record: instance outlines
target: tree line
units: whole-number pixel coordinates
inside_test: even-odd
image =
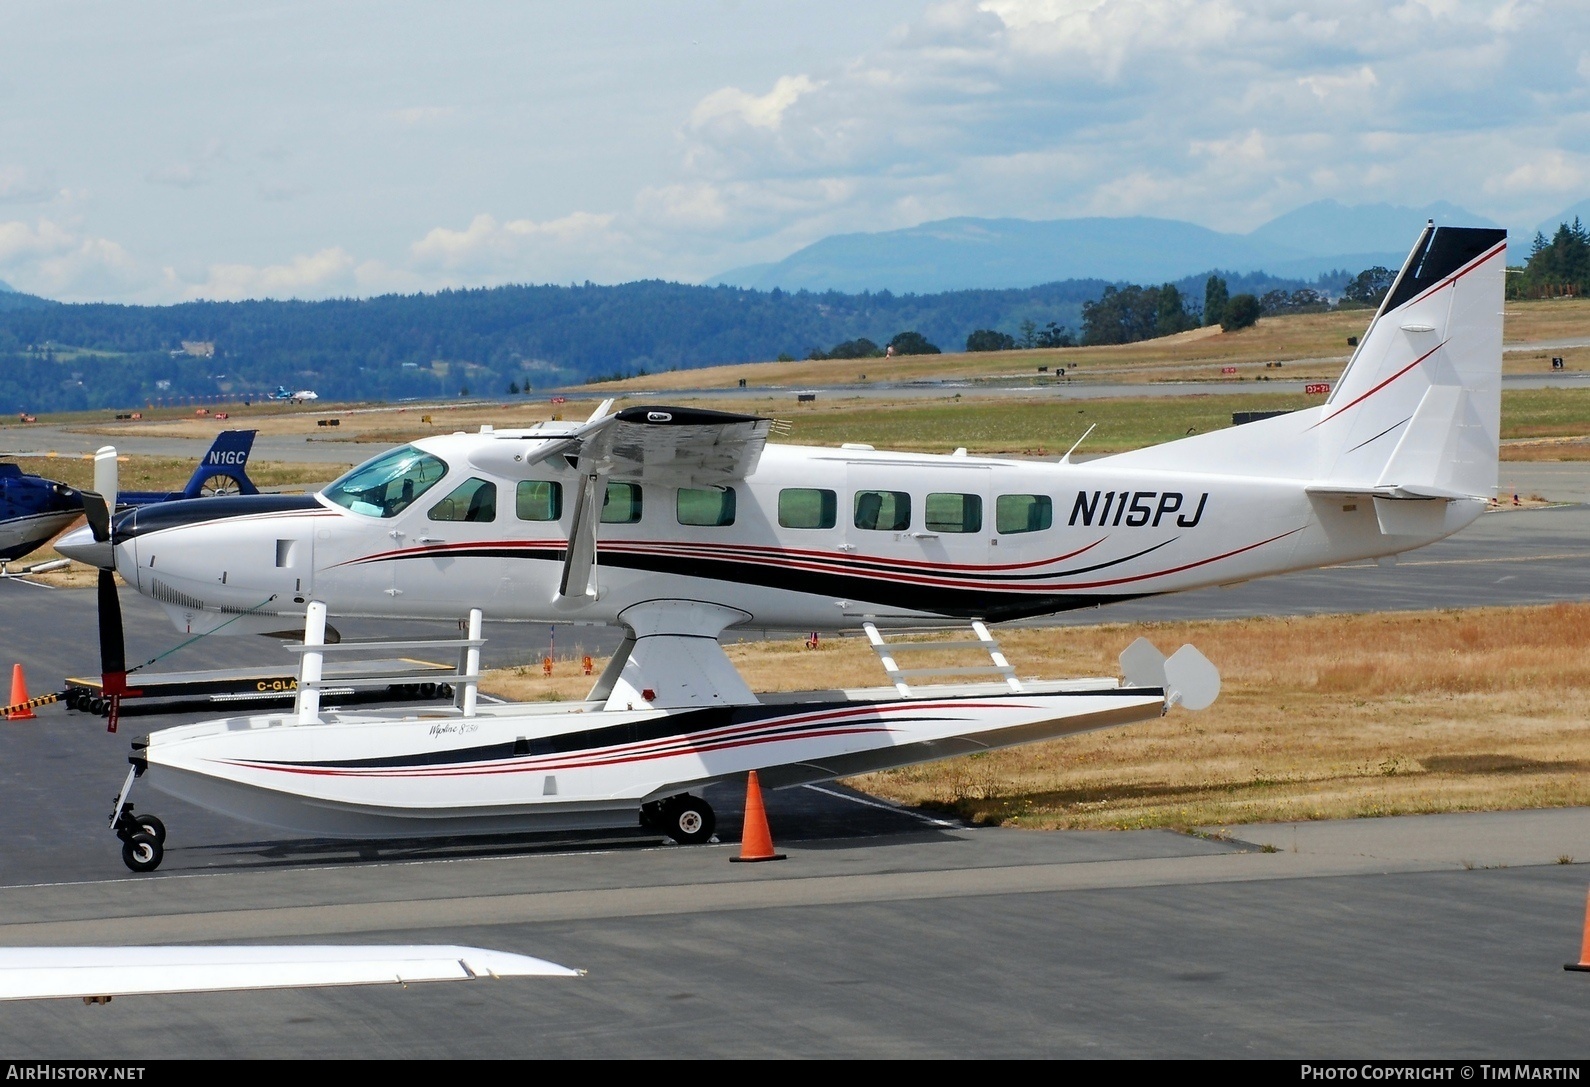
[[[1153,334],[1198,314],[1185,302],[1196,278],[1156,289],[1091,279],[1063,281],[1029,288],[916,294],[770,291],[649,281],[615,285],[515,286],[323,301],[194,302],[168,306],[58,303],[9,292],[0,295],[0,410],[33,412],[138,407],[159,400],[257,394],[284,385],[315,388],[325,400],[427,398],[555,388],[597,379],[729,363],[819,357],[877,357],[953,349],[994,350],[1068,345]],[[1310,285],[1256,274],[1230,279],[1256,290],[1298,290]],[[214,357],[188,356],[181,345],[192,340],[214,343]]]
[[[1542,232],[1537,231],[1532,242],[1529,256],[1519,275],[1508,275],[1507,296],[1513,298],[1536,298],[1570,296],[1581,296],[1590,291],[1590,234],[1576,216],[1572,224],[1561,223],[1549,242]]]

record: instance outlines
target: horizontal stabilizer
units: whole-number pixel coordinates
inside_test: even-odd
[[[1323,497],[1354,498],[1374,498],[1399,501],[1470,500],[1480,497],[1431,486],[1394,484],[1388,485],[1355,486],[1333,485],[1312,485],[1305,488],[1306,494]]]

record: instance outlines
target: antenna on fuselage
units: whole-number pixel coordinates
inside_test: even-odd
[[[1097,425],[1096,423],[1090,425],[1081,437],[1077,441],[1060,459],[1060,463],[1070,463],[1070,458],[1072,454],[1083,442]]]

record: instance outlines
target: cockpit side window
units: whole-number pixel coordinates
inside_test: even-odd
[[[443,477],[448,469],[445,462],[412,446],[404,446],[381,455],[355,468],[321,491],[323,497],[356,513],[383,518],[395,517]]]
[[[428,511],[428,518],[433,521],[470,522],[490,522],[496,519],[496,484],[473,477],[461,484]]]

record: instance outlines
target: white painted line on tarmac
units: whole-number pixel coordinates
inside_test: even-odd
[[[937,827],[948,829],[961,829],[961,824],[923,815],[900,806],[841,793],[812,784],[807,784],[802,787],[826,795],[855,803],[859,805],[872,807],[908,816]]]

